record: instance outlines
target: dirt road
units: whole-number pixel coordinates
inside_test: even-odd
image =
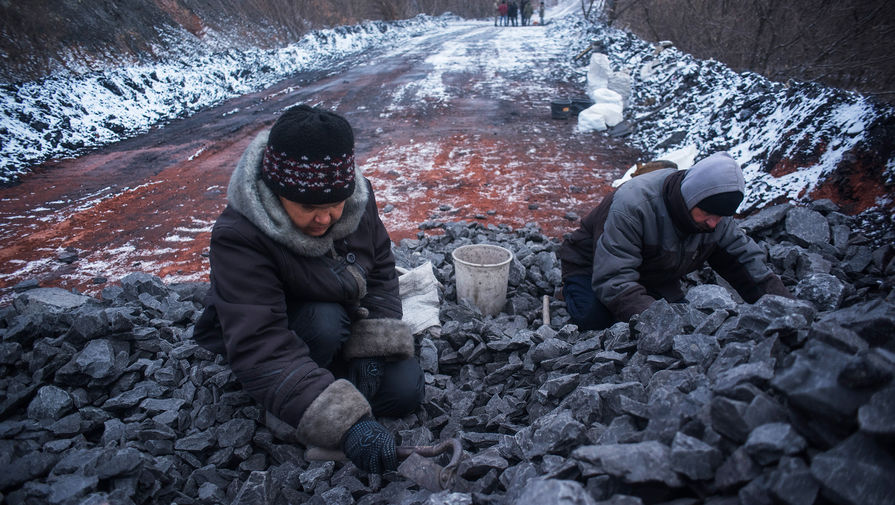
[[[301,102],[333,108],[349,118],[356,130],[358,163],[375,188],[382,217],[394,241],[417,236],[419,223],[432,219],[446,221],[475,220],[519,226],[537,222],[548,235],[559,237],[576,225],[565,217],[570,211],[582,216],[609,188],[610,183],[638,160],[638,152],[600,133],[576,133],[576,122],[551,119],[549,103],[553,97],[581,95],[583,79],[570,79],[568,41],[550,39],[544,26],[497,28],[486,22],[450,23],[444,30],[413,39],[411,43],[345,62],[325,73],[301,74],[255,94],[243,96],[82,157],[41,165],[15,187],[0,189],[0,304],[10,301],[14,284],[34,279],[44,286],[59,286],[93,294],[130,271],[147,271],[171,282],[207,279],[208,263],[206,253],[212,224],[226,204],[226,188],[231,170],[251,139],[275,120],[280,110]]]

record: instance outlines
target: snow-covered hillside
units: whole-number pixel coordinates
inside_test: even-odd
[[[298,72],[335,68],[347,58],[384,46],[392,46],[410,37],[444,26],[451,16],[435,18],[419,16],[410,20],[389,23],[379,22],[314,31],[298,42],[277,50],[243,49],[234,48],[225,52],[209,52],[215,44],[198,45],[191,39],[191,49],[178,52],[191,56],[149,65],[109,68],[103,71],[84,74],[70,73],[34,82],[0,85],[0,184],[13,182],[31,166],[49,159],[67,157],[138,134],[152,126],[183,116],[233,97],[259,90]]]

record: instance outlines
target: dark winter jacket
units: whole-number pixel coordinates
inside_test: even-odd
[[[732,285],[748,303],[752,303],[766,293],[792,296],[779,279],[765,264],[765,252],[738,227],[732,218],[724,217],[713,232],[702,232],[694,223],[680,191],[680,184],[687,171],[664,169],[633,178],[608,195],[595,209],[582,220],[581,226],[565,240],[558,253],[562,264],[563,278],[575,275],[590,275],[596,295],[618,320],[625,321],[644,310],[658,298],[676,301],[683,297],[680,281],[686,274],[699,268],[706,262]]]
[[[522,14],[524,18],[528,18],[532,17],[533,9],[530,2],[524,2],[522,8]]]
[[[268,135],[262,132],[247,149],[234,172],[228,190],[229,203],[214,226],[210,243],[211,283],[206,310],[195,327],[194,338],[205,347],[225,355],[234,372],[246,391],[277,417],[298,428],[299,439],[310,446],[337,447],[343,433],[362,416],[370,412],[369,404],[360,392],[346,380],[335,380],[330,371],[320,367],[310,358],[307,346],[288,328],[287,313],[292,305],[310,301],[342,303],[356,317],[367,316],[353,323],[351,337],[342,350],[346,359],[361,357],[412,357],[414,344],[408,326],[401,321],[402,311],[389,237],[380,220],[369,182],[358,171],[356,191],[346,202],[342,216],[322,238],[305,235],[293,225],[278,199],[257,176]]]

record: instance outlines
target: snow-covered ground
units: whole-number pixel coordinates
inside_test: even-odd
[[[587,57],[573,63],[572,56],[595,41],[602,46],[615,70],[631,74],[634,91],[624,114],[633,131],[628,140],[658,158],[673,158],[684,166],[716,150],[728,150],[742,163],[750,192],[740,211],[746,211],[780,199],[797,200],[807,198],[857,147],[870,142],[871,125],[892,122],[893,108],[876,104],[859,95],[808,83],[776,83],[752,73],[738,73],[713,60],[698,60],[671,47],[661,51],[628,33],[582,22],[577,0],[562,0],[547,11],[549,39],[575,41],[562,71],[586,89]],[[204,54],[198,50],[192,57],[151,65],[112,68],[83,75],[59,75],[37,82],[0,86],[0,183],[11,181],[37,163],[49,159],[70,156],[139,133],[153,126],[242,94],[257,91],[299,71],[326,69],[334,63],[373,48],[399,48],[401,41],[432,30],[446,30],[463,21],[449,16],[439,18],[421,17],[394,23],[375,22],[311,33],[296,44],[277,50],[244,49]],[[437,72],[476,64],[464,59],[464,54],[432,54],[433,76],[412,89],[395,90],[437,101],[442,90]],[[891,186],[895,178],[895,157],[890,157],[875,168]],[[877,205],[891,204],[893,195],[877,195]],[[520,65],[520,61],[496,58],[494,65]],[[606,133],[583,132],[579,135],[601,135]]]
[[[312,32],[298,42],[280,49],[268,50],[252,49],[207,52],[206,47],[184,40],[194,48],[190,56],[157,64],[110,68],[81,75],[73,73],[56,75],[40,81],[0,85],[0,184],[12,181],[34,164],[50,159],[70,156],[135,135],[168,120],[187,115],[230,98],[262,89],[298,72],[324,70],[347,58],[375,48],[393,46],[411,37],[444,27],[450,17],[435,18],[419,16],[409,20],[390,23],[377,22]]]

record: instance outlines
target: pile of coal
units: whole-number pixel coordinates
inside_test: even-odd
[[[767,297],[746,305],[708,269],[687,276],[687,304],[659,301],[633,320],[601,331],[582,332],[570,323],[559,294],[558,240],[544,236],[534,223],[517,229],[478,223],[423,223],[417,239],[405,240],[394,248],[398,265],[409,268],[430,262],[442,285],[441,324],[418,335],[419,355],[426,374],[426,401],[417,412],[407,418],[382,420],[403,445],[425,445],[452,438],[461,440],[465,455],[451,489],[434,493],[395,472],[373,479],[349,463],[306,460],[303,448],[278,437],[265,425],[263,411],[241,388],[223,358],[198,347],[191,337],[207,284],[168,285],[145,273],[132,273],[94,298],[53,288],[24,290],[0,315],[0,500],[12,504],[459,504],[831,504],[866,505],[895,503],[895,264],[892,235],[873,241],[827,200],[804,207],[785,205],[767,208],[739,223],[768,251],[769,262],[798,298]],[[451,250],[472,243],[498,244],[513,251],[506,307],[498,317],[484,316],[468,303],[456,299]],[[549,324],[544,324],[544,295],[549,299]]]

